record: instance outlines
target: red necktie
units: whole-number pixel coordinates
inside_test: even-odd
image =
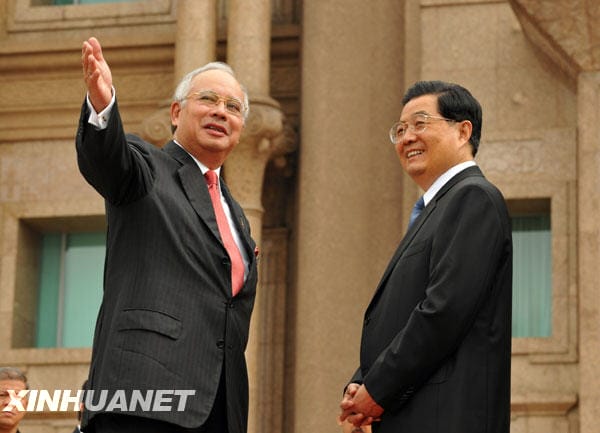
[[[222,206],[218,183],[218,177],[215,171],[209,170],[204,175],[207,183],[216,218],[219,231],[221,238],[230,258],[231,265],[232,293],[234,297],[242,288],[244,281],[244,270],[245,266],[239,249],[233,238],[230,227]]]

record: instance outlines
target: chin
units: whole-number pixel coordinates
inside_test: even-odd
[[[425,168],[408,164],[408,165],[404,167],[406,172],[413,178],[418,177],[424,174],[426,170],[425,169]]]

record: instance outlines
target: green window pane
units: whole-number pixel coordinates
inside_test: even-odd
[[[103,269],[105,250],[105,232],[97,233],[84,233],[66,234],[56,233],[43,235],[42,241],[36,347],[91,347],[95,322],[102,296]]]
[[[539,215],[516,216],[512,218],[513,230],[513,310],[512,331],[513,337],[549,337],[552,333],[552,256],[550,218],[549,214]]]
[[[36,346],[42,348],[55,347],[57,340],[58,312],[61,258],[61,234],[49,234],[42,237],[41,248],[40,283],[39,287],[38,306],[38,317],[36,325]]]
[[[65,255],[64,286],[65,291],[64,302],[62,334],[62,347],[88,347],[92,345],[94,326],[102,295],[103,269],[105,250],[105,233],[83,233],[81,234],[72,234],[67,237],[67,243]]]

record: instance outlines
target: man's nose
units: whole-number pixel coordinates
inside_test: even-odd
[[[213,104],[213,112],[217,115],[221,115],[219,116],[225,117],[227,111],[226,108],[226,103],[224,100],[220,99],[219,100],[214,106]]]
[[[414,129],[415,128],[409,125],[407,127],[401,140],[402,145],[408,144],[414,142],[416,138],[416,134]]]

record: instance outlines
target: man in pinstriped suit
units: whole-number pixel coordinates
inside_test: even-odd
[[[240,206],[232,197],[223,181],[219,180],[221,200],[235,242],[243,259],[243,285],[235,297],[232,291],[232,262],[222,241],[204,175],[208,169],[218,173],[226,158],[238,142],[248,111],[247,94],[226,64],[212,63],[189,73],[177,87],[170,111],[175,136],[161,150],[136,136],[124,134],[109,66],[95,37],[83,42],[82,65],[88,95],[83,105],[76,140],[78,164],[83,177],[105,198],[108,225],[103,298],[96,325],[88,384],[89,396],[104,390],[125,392],[125,400],[130,399],[132,391],[191,390],[182,411],[173,404],[169,411],[158,405],[147,411],[137,405],[132,411],[112,411],[92,400],[93,411],[86,405],[82,419],[82,429],[87,433],[143,432],[147,433],[216,432],[242,433],[246,431],[248,404],[248,382],[244,353],[248,337],[250,317],[254,302],[257,278],[256,246],[250,235],[249,224]]]

